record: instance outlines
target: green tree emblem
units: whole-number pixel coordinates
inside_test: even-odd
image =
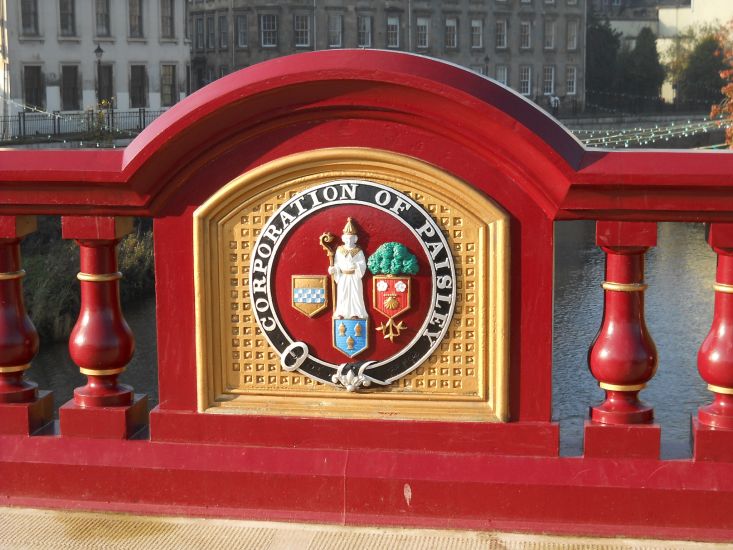
[[[419,267],[417,259],[403,244],[396,242],[386,242],[379,246],[375,252],[368,258],[367,263],[370,272],[374,275],[414,275],[418,273]]]

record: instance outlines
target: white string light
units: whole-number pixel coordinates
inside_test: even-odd
[[[690,120],[680,123],[674,123],[664,126],[657,124],[652,127],[638,127],[615,130],[587,130],[581,129],[571,130],[587,147],[618,147],[643,146],[660,142],[667,142],[671,139],[693,136],[731,127],[732,122],[722,119],[711,119],[704,117],[702,121],[694,121]]]

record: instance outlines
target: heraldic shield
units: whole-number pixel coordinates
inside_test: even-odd
[[[328,285],[326,276],[308,275],[292,275],[292,306],[300,312],[309,317],[313,317],[328,307]]]
[[[352,357],[365,350],[368,346],[368,319],[333,319],[333,342],[335,347],[348,356]]]

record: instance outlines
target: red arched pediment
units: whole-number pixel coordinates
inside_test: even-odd
[[[432,149],[435,143],[452,143],[495,166],[551,216],[567,190],[568,176],[580,163],[585,149],[566,129],[529,101],[500,84],[455,65],[415,55],[383,51],[341,50],[309,53],[280,58],[233,73],[196,92],[166,112],[136,138],[123,153],[121,171],[133,191],[147,197],[147,206],[157,212],[188,179],[188,175],[243,144],[250,144],[238,153],[243,165],[250,166],[246,150],[255,151],[258,158],[278,156],[276,151],[289,152],[333,146],[363,146],[391,149],[441,165],[440,152]]]

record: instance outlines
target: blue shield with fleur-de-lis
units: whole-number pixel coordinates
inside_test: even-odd
[[[333,343],[334,347],[349,357],[353,357],[367,348],[369,339],[368,334],[369,323],[367,319],[333,319]]]

